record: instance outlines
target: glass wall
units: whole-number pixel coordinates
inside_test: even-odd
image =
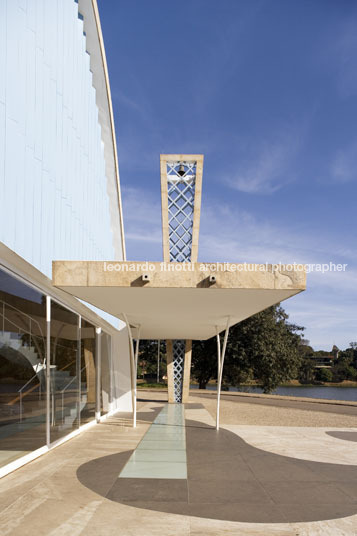
[[[80,416],[81,424],[91,421],[95,418],[96,386],[96,375],[95,352],[95,336],[96,338],[95,326],[82,318],[81,327],[81,411]]]
[[[46,333],[46,297],[40,293],[0,268],[0,467],[46,444],[46,367],[45,349]]]
[[[102,331],[101,336],[101,414],[105,414],[109,412],[111,408],[112,398],[112,390],[111,381],[112,375],[111,344],[111,339],[110,335]]]
[[[96,395],[96,326],[92,324],[53,299],[50,300],[50,331],[49,394],[46,390],[47,361],[46,356],[47,343],[46,296],[25,282],[0,268],[0,467],[41,447],[46,445],[46,410],[48,397],[50,411],[48,417],[51,443],[67,435],[81,425],[95,419]],[[112,409],[113,395],[116,391],[114,376],[111,345],[113,340],[108,333],[102,332],[100,336],[100,410],[102,415],[107,413]]]
[[[50,347],[51,351],[50,368],[50,383],[51,387],[50,398],[50,441],[52,442],[66,435],[79,427],[79,412],[80,376],[79,372],[80,368],[79,347],[78,341],[79,333],[79,316],[51,299],[51,326]]]

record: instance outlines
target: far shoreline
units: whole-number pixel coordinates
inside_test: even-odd
[[[345,380],[341,382],[328,382],[310,383],[302,384],[297,380],[292,380],[289,382],[285,382],[278,385],[277,387],[286,387],[301,388],[310,387],[308,388],[319,387],[357,388],[357,382],[348,380]],[[152,382],[143,380],[138,380],[137,384],[137,388],[142,389],[167,389],[167,384],[163,383]],[[262,388],[258,383],[243,383],[236,386],[231,385],[228,387],[241,388]],[[195,381],[191,381],[191,388],[198,389],[199,383]],[[211,387],[216,385],[216,381],[211,381],[206,385]],[[221,390],[225,391],[224,389]]]

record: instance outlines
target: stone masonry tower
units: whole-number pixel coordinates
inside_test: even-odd
[[[200,217],[203,165],[203,155],[160,155],[162,214],[163,250],[164,262],[183,262],[188,263],[197,262]],[[169,403],[186,403],[189,394],[192,340],[167,340],[167,367]]]

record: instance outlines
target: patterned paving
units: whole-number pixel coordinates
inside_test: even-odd
[[[169,418],[170,409],[183,407],[171,405],[165,407],[148,431],[149,439],[144,438],[106,495],[112,501],[135,508],[204,519],[250,523],[290,523],[313,522],[343,518],[357,515],[357,466],[326,463],[299,459],[273,453],[249,444],[232,431],[221,429],[218,433],[210,423],[206,410],[186,404],[186,433],[187,479],[177,475],[175,464],[181,463],[186,468],[186,462],[178,462],[174,451],[173,458],[167,461],[171,449],[177,444],[170,438],[156,439],[162,436],[164,426],[177,426],[182,416],[177,416],[177,422],[173,425]],[[106,462],[105,458],[93,461],[79,469],[78,475],[81,480],[81,470],[86,476],[84,484],[98,493],[96,481],[90,481],[90,473],[99,474],[95,463],[121,470],[126,460],[122,453]],[[139,454],[139,461],[135,460],[136,452],[145,452],[141,445],[153,446],[155,442],[155,448],[147,448],[154,460],[152,464],[145,454]],[[338,458],[338,447],[334,454]]]
[[[333,424],[322,427],[300,428],[276,426],[279,420],[272,426],[238,425],[232,430],[223,425],[219,433],[215,431],[212,416],[199,404],[185,405],[186,429],[187,478],[117,478],[163,407],[163,401],[156,392],[145,403],[139,402],[138,428],[131,428],[131,414],[120,414],[97,426],[91,428],[76,438],[0,480],[0,518],[1,536],[67,536],[271,536],[357,536],[357,514],[355,442],[331,436],[326,432],[357,433],[357,428],[344,429]],[[236,403],[237,421],[247,405]],[[301,459],[302,454],[310,459]]]

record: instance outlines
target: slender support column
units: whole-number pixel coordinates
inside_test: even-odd
[[[175,403],[174,384],[174,373],[173,369],[174,365],[173,360],[173,340],[166,340],[166,346],[167,368],[167,375],[168,397],[168,403]]]
[[[50,343],[51,329],[51,298],[48,296],[46,296],[46,445],[49,446],[50,444],[50,435],[51,413],[51,407],[50,400],[51,394],[50,371],[50,364],[51,360],[50,351],[51,347]]]
[[[137,402],[137,383],[136,378],[137,374],[138,356],[140,340],[140,326],[138,326],[137,331],[137,336],[135,348],[135,377],[134,394],[134,398],[133,419],[133,427],[136,427],[136,422]]]
[[[216,326],[216,331],[217,349],[217,391],[218,389],[218,385],[220,373],[221,357],[221,347],[219,331],[218,326]]]
[[[224,362],[225,355],[228,337],[229,331],[229,327],[230,317],[227,318],[227,323],[224,338],[223,347],[221,351],[219,334],[217,332],[217,340],[218,358],[218,362],[217,395],[217,399],[216,422],[216,430],[219,430],[220,405],[221,386]]]
[[[160,340],[158,340],[158,345],[157,362],[157,383],[159,383],[160,379]]]
[[[137,378],[137,360],[139,345],[140,325],[138,328],[138,337],[136,347],[134,352],[134,346],[132,333],[130,324],[124,312],[123,315],[128,330],[129,346],[130,359],[131,369],[131,381],[132,403],[132,409],[133,415],[132,420],[132,424],[135,429],[136,425],[136,396],[137,388],[136,390]]]
[[[110,337],[109,354],[109,364],[110,376],[109,380],[110,384],[109,389],[110,389],[109,402],[109,411],[113,411],[114,409],[114,379],[113,374],[114,376],[113,359],[113,346],[112,337]]]
[[[81,409],[81,399],[82,395],[81,390],[82,383],[81,382],[81,316],[79,316],[78,319],[77,345],[76,367],[77,385],[77,389],[78,393],[77,397],[77,417],[78,427],[80,427]]]
[[[187,403],[189,398],[190,378],[191,367],[192,347],[192,340],[185,340],[185,354],[184,361],[183,380],[182,399],[182,403]]]
[[[95,361],[96,367],[95,365],[96,373],[96,393],[95,414],[96,422],[100,422],[101,408],[101,328],[96,328],[96,342]]]

